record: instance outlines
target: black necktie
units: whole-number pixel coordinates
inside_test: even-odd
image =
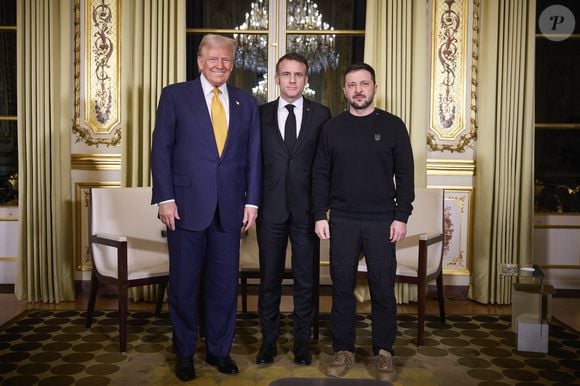
[[[295,106],[291,104],[287,104],[285,107],[287,108],[289,113],[285,123],[284,140],[287,148],[290,153],[292,151],[296,142],[297,135],[296,132],[296,117],[294,111]]]

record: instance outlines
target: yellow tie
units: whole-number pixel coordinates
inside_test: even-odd
[[[218,87],[214,87],[213,90],[214,95],[212,99],[211,108],[212,121],[214,132],[215,137],[218,150],[218,154],[221,156],[225,144],[227,133],[227,123],[225,111],[223,106],[219,98],[219,91]]]

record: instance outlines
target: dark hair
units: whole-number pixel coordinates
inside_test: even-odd
[[[302,63],[306,66],[306,74],[304,75],[308,75],[309,66],[307,61],[305,57],[302,55],[296,52],[289,52],[284,55],[284,56],[280,57],[276,64],[276,74],[278,74],[279,68],[280,63],[284,60],[291,60],[296,61]]]
[[[369,72],[371,76],[373,83],[376,83],[375,76],[375,71],[372,66],[366,63],[355,63],[350,65],[349,65],[344,72],[344,76],[346,79],[346,77],[349,73],[361,70],[365,70]]]

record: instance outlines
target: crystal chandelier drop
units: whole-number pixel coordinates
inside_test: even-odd
[[[310,73],[318,73],[329,68],[336,69],[339,61],[339,55],[335,48],[335,36],[332,32],[335,29],[322,21],[322,16],[319,11],[316,3],[310,0],[288,0],[288,6],[287,29],[296,31],[296,34],[287,34],[287,51],[301,53],[308,60]],[[233,34],[238,43],[236,59],[236,66],[262,74],[267,73],[267,34],[246,33],[244,34]],[[234,29],[241,31],[250,30],[268,30],[268,9],[265,0],[258,0],[250,4],[252,9],[245,15],[245,22]],[[330,34],[300,34],[300,31],[307,31],[322,30],[331,32]]]
[[[235,66],[262,74],[266,73],[268,68],[267,57],[267,46],[268,44],[266,35],[262,34],[233,34],[238,43],[235,61]],[[245,22],[234,28],[237,30],[243,31],[248,30],[268,30],[268,11],[267,4],[262,0],[256,2],[252,2],[250,12],[245,14]]]
[[[310,73],[318,73],[329,68],[336,69],[339,61],[339,55],[335,48],[335,34],[324,34],[320,35],[310,34],[304,34],[300,35],[298,31],[297,34],[287,35],[287,43],[288,51],[293,51],[298,52],[305,56],[309,64]],[[315,30],[334,31],[334,27],[330,27],[328,23],[322,22],[322,16],[319,11],[316,3],[310,0],[289,0],[288,7],[287,30]]]

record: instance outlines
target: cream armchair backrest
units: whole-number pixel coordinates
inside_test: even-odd
[[[127,240],[127,253],[128,275],[129,280],[168,274],[168,255],[167,242],[162,233],[166,228],[157,217],[158,207],[150,205],[151,195],[151,187],[139,187],[137,188],[92,188],[91,193],[92,206],[91,219],[91,235],[106,239],[110,238],[120,241]],[[117,251],[114,247],[99,243],[91,243],[92,249],[93,261],[99,273],[105,276],[117,277]]]
[[[91,227],[92,226],[92,234],[105,233],[122,234],[129,237],[144,239],[161,242],[167,241],[160,232],[166,229],[157,216],[158,207],[150,204],[152,191],[150,187],[133,187],[131,188],[91,188],[91,197],[93,210]]]
[[[413,213],[410,217],[407,224],[407,235],[405,239],[397,244],[397,275],[410,276],[417,277],[418,263],[419,237],[434,234],[444,234],[443,199],[443,189],[415,189],[415,195],[416,197],[413,203]],[[438,242],[428,246],[428,250],[426,264],[426,276],[434,274],[441,266],[443,242]]]

